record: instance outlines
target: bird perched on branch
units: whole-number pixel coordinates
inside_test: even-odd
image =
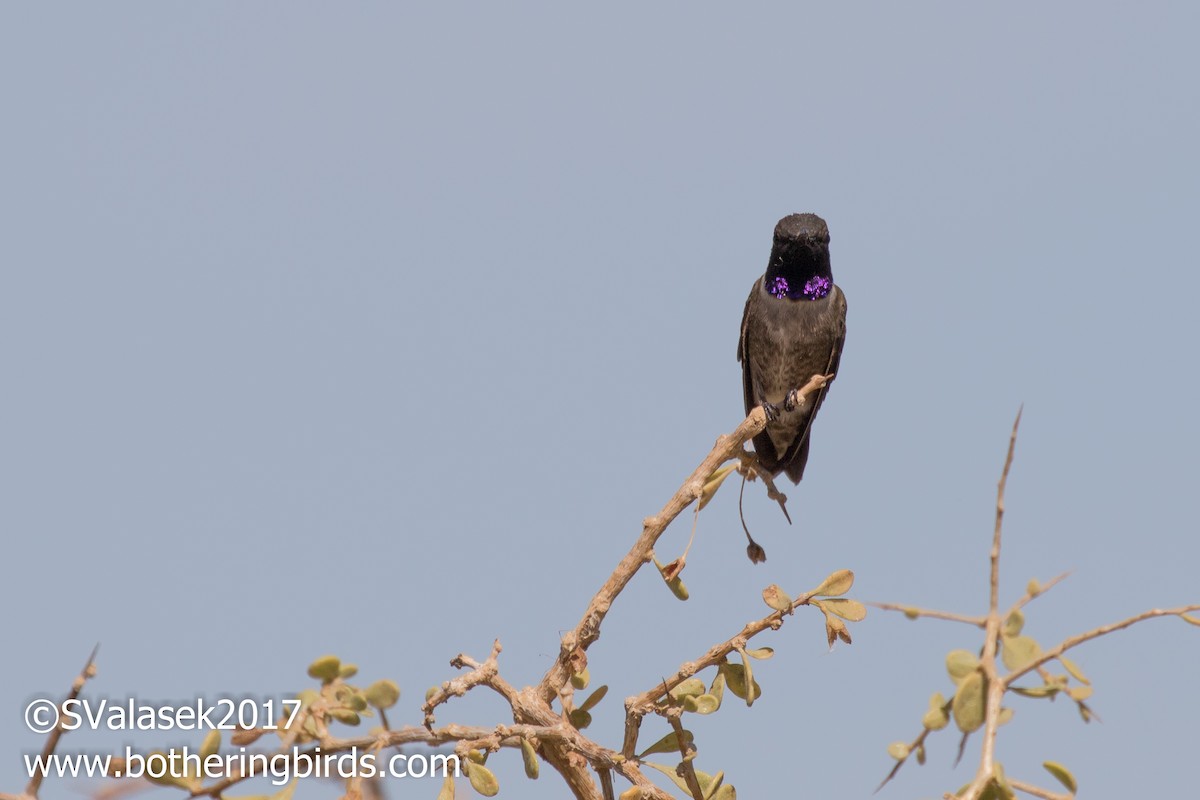
[[[742,365],[746,414],[761,403],[768,418],[765,430],[753,438],[759,465],[773,477],[784,471],[794,484],[801,480],[808,457],[812,422],[823,401],[827,387],[801,398],[797,392],[816,374],[836,374],[845,337],[847,304],[842,290],[833,283],[830,263],[828,227],[823,219],[812,213],[788,215],[776,224],[771,253],[765,274],[754,283],[745,306],[737,357]]]

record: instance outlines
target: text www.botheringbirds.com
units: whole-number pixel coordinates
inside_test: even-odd
[[[204,755],[185,748],[147,754],[135,753],[128,746],[123,756],[76,753],[57,753],[24,756],[28,777],[114,777],[147,778],[159,781],[186,780],[194,778],[213,780],[241,776],[267,776],[274,785],[283,786],[294,778],[371,778],[380,777],[413,778],[461,776],[460,763],[456,754],[388,754],[386,759],[374,752],[360,753],[357,747],[345,752],[325,754],[318,747],[309,752],[293,746],[292,751],[272,754],[247,752],[243,747],[237,752]]]

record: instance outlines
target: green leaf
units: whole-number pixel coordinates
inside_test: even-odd
[[[326,655],[317,659],[310,664],[308,668],[307,673],[310,677],[321,681],[327,683],[333,680],[339,676],[341,664],[340,659],[332,655]]]
[[[715,792],[709,796],[708,800],[736,800],[736,791],[731,784],[722,784]]]
[[[729,474],[736,468],[737,464],[733,463],[713,472],[706,481],[703,487],[697,510],[702,510],[710,501]]]
[[[709,694],[715,697],[719,702],[723,700],[723,695],[726,684],[726,677],[723,671],[718,669],[717,673],[710,686],[709,690]]]
[[[717,697],[711,694],[706,693],[694,699],[695,706],[694,711],[703,715],[712,713],[719,709],[721,703]]]
[[[328,711],[329,716],[338,721],[351,726],[355,726],[361,724],[361,719],[358,713],[346,708],[333,708]]]
[[[677,700],[687,696],[697,697],[705,693],[706,688],[702,680],[696,677],[692,677],[684,680],[673,688],[669,690],[668,694]]]
[[[894,759],[898,761],[904,761],[909,755],[911,751],[909,744],[901,741],[897,741],[890,744],[887,749],[888,754]]]
[[[955,722],[960,731],[967,733],[973,732],[983,725],[985,717],[985,681],[983,673],[977,670],[961,679],[952,704],[952,710]]]
[[[478,793],[486,797],[495,796],[499,790],[498,782],[493,773],[485,766],[467,760],[465,765],[469,781],[473,789]]]
[[[705,797],[709,797],[723,781],[723,772],[713,776],[698,770],[694,770],[698,782]],[[668,777],[679,788],[686,793],[690,791],[687,786],[686,781],[671,768],[651,762],[644,762],[643,766],[648,766],[658,770]],[[716,796],[735,799],[736,795],[720,795],[718,790]]]
[[[1053,697],[1060,691],[1060,687],[1045,684],[1041,686],[1029,687],[1025,687],[1011,686],[1011,690],[1022,696],[1033,698],[1040,698]]]
[[[935,692],[930,698],[928,711],[923,717],[922,723],[925,728],[932,730],[940,730],[948,726],[949,720],[948,712],[945,708],[947,702],[941,692]]]
[[[1081,686],[1079,687],[1074,687],[1066,690],[1068,696],[1077,701],[1081,701],[1085,700],[1091,696],[1093,692],[1093,687],[1089,686]]]
[[[998,795],[1001,800],[1015,800],[1016,796],[1004,773],[1002,765],[998,762],[993,762],[993,774],[992,781]]]
[[[1003,637],[1014,637],[1019,636],[1025,623],[1025,619],[1023,614],[1019,609],[1015,609],[1004,621],[1001,632]]]
[[[719,666],[725,676],[727,688],[736,696],[747,701],[748,705],[761,694],[761,690],[755,682],[748,685],[746,673],[744,666],[740,664],[728,663]]]
[[[580,730],[586,729],[592,723],[592,715],[587,711],[580,709],[574,709],[568,715],[568,719],[573,726]]]
[[[359,690],[346,687],[346,691],[337,693],[336,698],[352,711],[361,712],[366,710],[368,706],[366,698]]]
[[[764,647],[756,649],[748,649],[744,652],[752,658],[759,660],[765,660],[771,658],[775,651],[770,647]]]
[[[188,790],[199,786],[197,779],[173,774],[171,770],[167,770],[156,777],[147,773],[144,778],[149,782],[161,786],[172,786]],[[168,754],[160,750],[154,750],[147,757],[147,761],[156,756],[160,757],[170,763]],[[177,753],[173,749],[170,753]]]
[[[531,779],[537,779],[539,776],[539,761],[535,750],[533,746],[528,740],[522,739],[520,743],[524,768],[526,776]]]
[[[379,709],[386,709],[395,705],[400,696],[400,689],[395,682],[387,679],[382,679],[370,685],[364,692],[364,698],[369,705]]]
[[[1193,625],[1200,626],[1200,618],[1195,617],[1185,614],[1179,614],[1180,618],[1189,623]]]
[[[749,689],[745,698],[748,707],[752,706],[754,702],[758,699],[760,691],[758,685],[753,678],[751,663],[752,659],[742,650],[741,655],[745,674],[744,677]]]
[[[677,753],[681,752],[679,735],[672,731],[657,741],[641,753],[637,758],[641,759],[650,754]],[[685,745],[690,745],[694,742],[694,737],[692,733],[685,728],[683,731],[683,741]]]
[[[845,569],[841,569],[830,574],[811,594],[815,596],[837,596],[845,594],[853,587],[854,575],[852,571]]]
[[[1003,663],[1009,670],[1016,671],[1026,666],[1040,656],[1042,651],[1039,644],[1032,637],[1022,635],[1011,637],[1005,637],[1002,643],[1001,654]]]
[[[978,657],[974,653],[960,649],[949,652],[946,658],[946,667],[951,680],[958,684],[966,677],[975,672],[979,665]]]
[[[339,669],[338,676],[344,680],[355,676],[358,672],[358,667],[354,664],[342,664]]]
[[[455,786],[453,773],[447,771],[444,777],[442,786],[436,800],[455,800]]]
[[[822,605],[829,611],[851,622],[858,622],[864,620],[867,614],[867,608],[858,601],[846,598],[830,598],[822,601]]]
[[[586,688],[590,681],[590,674],[588,669],[586,666],[583,671],[572,675],[570,680],[573,687],[577,690],[581,690]]]
[[[1043,767],[1052,775],[1072,794],[1077,794],[1077,783],[1072,773],[1064,766],[1056,762],[1047,761],[1043,763]]]
[[[1035,577],[1027,583],[1026,591],[1030,596],[1031,598],[1036,597],[1042,592],[1042,587],[1039,581]]]
[[[583,711],[588,711],[596,706],[604,698],[608,691],[608,685],[602,685],[593,692],[589,696],[578,708]],[[703,683],[701,683],[701,690],[703,690]]]
[[[689,599],[690,595],[689,591],[679,575],[665,581],[667,586],[674,596],[681,601],[685,601]]]
[[[1071,676],[1081,683],[1090,686],[1090,682],[1075,663],[1065,657],[1060,656],[1058,660]]]
[[[940,706],[934,708],[930,708],[925,714],[922,719],[923,727],[934,731],[943,729],[949,724],[949,718],[947,712]]]

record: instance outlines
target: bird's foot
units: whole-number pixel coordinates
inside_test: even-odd
[[[774,404],[767,402],[763,402],[762,406],[768,423],[771,423],[778,419],[780,412],[779,408]]]
[[[789,412],[794,411],[800,402],[800,397],[798,391],[794,388],[789,391],[785,397],[784,405],[784,409]]]

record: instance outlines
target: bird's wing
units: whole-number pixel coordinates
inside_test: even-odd
[[[745,409],[747,415],[756,404],[754,398],[751,375],[750,344],[748,334],[748,321],[751,301],[759,284],[759,279],[756,279],[746,302],[741,325],[737,357],[742,366]]]

